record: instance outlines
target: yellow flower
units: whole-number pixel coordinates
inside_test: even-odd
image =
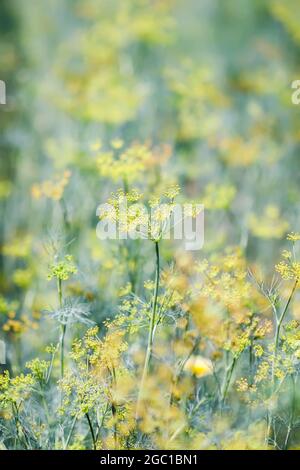
[[[112,148],[117,149],[119,149],[123,147],[124,143],[122,139],[116,138],[111,141],[111,144]]]
[[[228,209],[231,205],[235,197],[236,193],[236,188],[232,185],[218,185],[210,183],[205,187],[205,191],[202,200],[205,208],[211,210],[217,210]]]
[[[100,150],[101,146],[102,148],[102,143],[99,139],[97,140],[90,145],[90,149],[93,151],[97,151]]]
[[[62,177],[55,177],[54,181],[48,180],[43,181],[41,184],[34,184],[31,188],[31,194],[34,199],[39,199],[45,197],[50,199],[59,201],[63,196],[65,188],[68,184],[71,174],[69,170],[63,172]]]
[[[249,386],[248,382],[246,378],[241,378],[236,382],[237,388],[236,388],[238,392],[247,392],[249,390]]]
[[[7,198],[11,194],[13,187],[12,183],[8,180],[3,180],[1,181],[0,182],[0,200],[3,199]]]
[[[300,278],[300,263],[298,262],[286,263],[282,260],[280,263],[275,266],[276,271],[281,275],[284,280],[289,280],[294,279],[296,280]]]
[[[248,220],[250,230],[254,236],[265,239],[277,238],[281,238],[289,228],[289,222],[283,218],[278,207],[277,206],[269,205],[264,210],[262,214],[258,216],[254,213],[250,214],[249,221]]]
[[[292,232],[287,235],[287,240],[294,242],[299,241],[300,239],[300,233],[296,233]]]
[[[190,372],[197,377],[202,377],[213,374],[213,367],[212,362],[208,359],[201,356],[191,356],[186,363],[184,368],[185,370]]]

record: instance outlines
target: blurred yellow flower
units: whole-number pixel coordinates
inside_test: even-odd
[[[97,151],[100,150],[101,146],[102,148],[102,143],[99,139],[97,140],[90,145],[90,149],[93,151]]]
[[[119,149],[123,147],[124,143],[122,139],[120,139],[116,138],[111,141],[111,144],[112,148],[117,149]]]
[[[249,227],[254,236],[265,239],[278,238],[282,238],[289,228],[289,222],[283,218],[278,207],[274,205],[269,205],[265,207],[262,215],[251,214],[249,218]]]
[[[287,235],[287,240],[294,242],[299,241],[300,241],[300,233],[299,233],[292,232]]]
[[[64,191],[66,186],[68,185],[71,174],[70,170],[65,170],[61,178],[55,177],[54,181],[48,180],[44,181],[40,184],[34,184],[31,188],[31,194],[34,199],[40,199],[41,197],[45,197],[54,200],[60,200],[63,196]]]
[[[213,367],[212,362],[208,359],[201,356],[197,356],[193,355],[187,361],[184,367],[185,370],[188,371],[194,375],[199,378],[204,377],[213,373]]]

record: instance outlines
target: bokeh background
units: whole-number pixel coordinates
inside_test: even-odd
[[[1,164],[0,187],[0,318],[2,334],[8,344],[8,360],[18,370],[46,340],[56,337],[56,330],[43,312],[45,307],[56,303],[56,288],[46,280],[47,266],[54,252],[64,250],[74,255],[79,269],[79,279],[69,286],[69,291],[93,300],[93,319],[99,323],[105,318],[114,316],[118,302],[118,289],[131,279],[127,267],[120,263],[120,247],[113,243],[100,243],[96,236],[96,209],[118,185],[118,175],[107,178],[100,162],[134,145],[146,145],[157,162],[156,173],[137,171],[136,186],[143,190],[149,184],[161,186],[177,180],[186,197],[205,204],[205,246],[201,252],[193,255],[200,259],[234,244],[241,247],[251,265],[256,266],[268,277],[278,260],[287,232],[299,229],[300,171],[300,108],[291,103],[291,83],[300,77],[300,57],[299,6],[297,0],[146,0],[26,0],[2,0],[0,8],[0,73],[7,86],[7,104],[0,108],[0,152]],[[131,272],[141,272],[141,279],[147,279],[154,268],[146,247],[141,247],[131,268]],[[163,247],[166,263],[173,258],[167,242]]]

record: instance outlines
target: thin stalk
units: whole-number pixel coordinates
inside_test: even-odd
[[[15,435],[15,448],[16,446],[17,441],[18,439],[21,446],[23,445],[22,440],[20,436],[19,424],[18,409],[15,403],[16,402],[12,402],[12,410],[15,423],[16,432]]]
[[[294,295],[298,285],[299,279],[297,278],[293,286],[292,290],[285,306],[279,318],[278,317],[275,309],[275,315],[276,325],[274,341],[274,354],[272,366],[272,379],[271,398],[275,393],[275,370],[276,360],[278,352],[279,343],[281,328],[284,319],[288,311],[289,307]],[[273,425],[273,415],[272,411],[268,410],[267,413],[267,439],[269,439],[272,431]]]
[[[108,411],[109,407],[109,405],[107,401],[106,407],[103,413],[101,420],[100,424],[97,416],[97,424],[96,441],[97,441],[99,437],[100,432],[103,426],[107,411]]]
[[[49,409],[47,403],[45,399],[44,392],[42,388],[41,386],[41,396],[42,402],[44,409],[47,422],[49,428],[51,420],[50,418]]]
[[[47,385],[50,379],[53,367],[54,357],[55,357],[55,353],[52,353],[51,358],[50,364],[47,375],[46,379],[46,383]]]
[[[277,355],[281,326],[286,314],[295,292],[298,284],[298,277],[295,281],[294,285],[287,302],[285,307],[282,313],[279,318],[280,319],[276,318],[276,328],[274,346],[274,363]]]
[[[170,400],[169,404],[172,405],[174,400],[174,387],[177,385],[178,381],[186,363],[196,350],[198,348],[200,341],[198,338],[193,347],[190,351],[189,353],[184,360],[183,360],[178,369],[174,374],[171,383],[171,387]]]
[[[59,303],[59,307],[62,308],[62,280],[60,279],[57,280],[58,297]]]
[[[68,446],[74,429],[77,419],[77,415],[75,415],[72,423],[71,428],[66,441],[64,447],[64,449],[67,449]]]
[[[62,324],[61,326],[60,345],[60,364],[61,378],[65,377],[64,376],[64,348],[65,340],[66,328],[66,324]],[[62,280],[58,278],[57,282],[59,305],[60,310],[62,307]]]
[[[96,440],[95,435],[92,424],[90,418],[89,414],[87,412],[85,415],[87,419],[91,435],[93,443],[93,449],[96,450]]]
[[[113,420],[113,427],[114,447],[115,451],[118,447],[118,439],[117,434],[118,436],[117,423],[117,404],[114,403],[112,396],[111,397],[111,409]],[[111,376],[112,382],[112,386],[116,389],[117,384],[116,381],[116,372],[114,367],[112,367],[111,371],[109,368],[109,372]]]
[[[221,404],[223,404],[225,402],[227,394],[231,379],[232,375],[237,359],[238,358],[234,357],[229,367],[227,367],[222,388],[221,397]]]
[[[293,429],[295,411],[296,403],[296,385],[294,376],[292,374],[291,378],[292,382],[292,402],[291,411],[288,424],[284,447],[285,450],[288,450],[289,442],[291,433]]]
[[[141,382],[139,392],[137,403],[137,417],[138,417],[141,398],[142,396],[144,385],[148,372],[148,370],[152,354],[154,335],[155,324],[157,307],[158,293],[159,288],[160,266],[160,262],[159,243],[157,240],[155,243],[156,266],[155,273],[155,288],[153,300],[152,310],[149,328],[147,346],[144,364]]]
[[[68,211],[64,198],[61,198],[59,202],[60,202],[60,205],[62,213],[64,225],[65,226],[66,232],[68,232],[70,228],[70,224],[69,220]]]
[[[65,342],[66,326],[64,323],[62,326],[61,324],[61,328],[60,347],[60,360],[61,378],[65,377],[64,376],[64,346]]]
[[[117,428],[117,412],[116,407],[114,403],[111,404],[111,408],[113,419],[113,427],[114,445],[114,449],[117,450],[118,448]]]
[[[31,448],[30,441],[29,441],[27,436],[27,432],[22,423],[20,419],[19,413],[19,409],[14,401],[12,404],[14,418],[15,420],[15,424],[19,441],[21,445],[24,445],[27,450]],[[23,434],[24,439],[24,443],[22,443],[22,439],[20,435],[20,427]]]

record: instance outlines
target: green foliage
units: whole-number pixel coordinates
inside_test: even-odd
[[[13,449],[300,449],[300,397],[298,389],[300,367],[299,236],[299,109],[291,104],[291,83],[299,77],[299,38],[296,0],[223,1],[131,0],[52,0],[46,10],[42,2],[5,0],[0,22],[0,63],[8,89],[8,112],[2,112],[0,196],[0,339],[6,342],[7,356],[0,375],[0,447]],[[205,206],[205,243],[202,251],[188,252],[180,242],[162,239],[177,203],[190,203],[190,216],[196,217],[198,203]],[[117,222],[127,236],[149,223],[138,203],[153,211],[154,231],[146,230],[139,239],[98,240],[96,233],[98,219]],[[96,214],[97,206],[108,201],[108,210]],[[124,213],[118,208],[125,199],[129,206]]]

